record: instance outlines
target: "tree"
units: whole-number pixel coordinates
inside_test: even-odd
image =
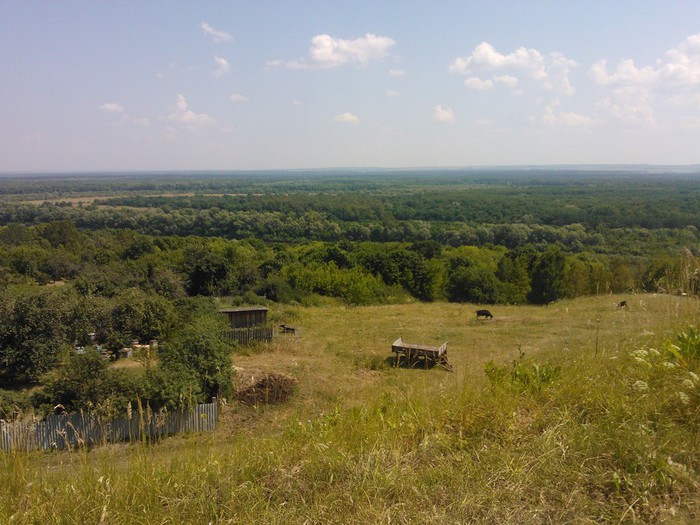
[[[156,294],[144,292],[136,287],[122,291],[114,300],[115,302],[111,314],[112,321],[108,341],[111,347],[118,348],[126,345],[135,339],[144,342],[154,339],[162,340],[174,326],[176,317],[174,308],[171,302]]]
[[[35,380],[55,366],[61,354],[69,349],[71,343],[68,329],[71,309],[75,298],[69,290],[43,289],[37,293],[17,297],[14,301],[4,306],[4,314],[0,320],[0,364],[9,376],[16,379]]]
[[[455,302],[470,302],[480,304],[492,304],[501,301],[501,289],[502,285],[491,270],[486,268],[473,266],[462,266],[449,274],[447,286],[447,294],[448,300]]]
[[[531,291],[527,299],[536,304],[545,304],[564,297],[566,293],[565,273],[566,267],[566,258],[560,248],[556,247],[550,247],[547,251],[543,253],[536,259],[531,274]]]
[[[504,255],[499,261],[496,276],[502,283],[502,300],[511,304],[521,304],[526,302],[528,293],[530,292],[530,278],[527,271],[527,258],[524,254],[516,256],[513,253]]]
[[[197,316],[175,336],[168,344],[164,346],[161,358],[161,365],[172,373],[174,377],[179,377],[177,372],[184,374],[191,373],[198,379],[198,388],[206,398],[218,397],[229,398],[233,392],[231,354],[232,348],[222,337],[225,326],[223,317]]]
[[[60,246],[69,247],[76,245],[79,241],[81,235],[73,223],[67,220],[61,220],[59,221],[53,221],[39,227],[39,235],[48,241],[53,248],[56,248]]]
[[[224,255],[221,251],[212,249],[206,244],[202,243],[186,248],[184,256],[184,270],[187,276],[187,290],[190,295],[215,295],[223,284],[229,272],[229,263]]]

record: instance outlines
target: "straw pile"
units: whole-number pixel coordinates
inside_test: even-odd
[[[236,368],[234,381],[235,389],[235,397],[239,402],[252,405],[264,403],[265,404],[272,404],[284,402],[292,395],[298,382],[296,378],[279,373],[265,372],[258,370]]]

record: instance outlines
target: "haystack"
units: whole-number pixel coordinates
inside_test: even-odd
[[[253,405],[262,403],[269,404],[281,403],[287,400],[293,393],[298,382],[296,378],[284,374],[251,369],[243,369],[236,366],[234,370],[235,374],[234,380],[235,394],[236,399],[245,404]]]

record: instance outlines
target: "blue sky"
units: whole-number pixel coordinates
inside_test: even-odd
[[[629,163],[700,164],[700,1],[369,1],[189,1],[47,2],[3,0],[0,4],[0,172],[127,170],[207,170],[348,167],[407,167]]]

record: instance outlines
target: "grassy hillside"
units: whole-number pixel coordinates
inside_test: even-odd
[[[660,295],[600,296],[542,306],[493,307],[494,320],[475,320],[475,306],[452,304],[415,304],[369,307],[330,306],[277,310],[274,317],[300,328],[301,336],[280,338],[273,344],[234,355],[240,378],[255,369],[293,375],[299,382],[295,395],[284,405],[251,407],[227,406],[218,431],[208,435],[171,438],[153,446],[116,445],[90,451],[49,454],[12,454],[0,456],[0,523],[670,523],[695,523],[700,511],[700,378],[700,338],[691,331],[680,341],[676,336],[700,320],[700,305],[696,299]],[[448,342],[448,357],[456,371],[393,368],[389,359],[391,342],[399,336],[410,342],[429,344]],[[626,310],[615,307],[622,298],[629,302]],[[489,379],[483,371],[491,360]]]

